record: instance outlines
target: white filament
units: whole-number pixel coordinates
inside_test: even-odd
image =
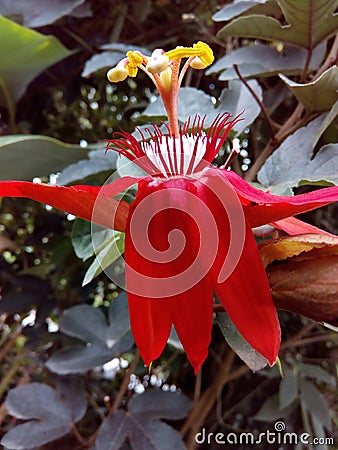
[[[193,173],[194,171],[203,158],[206,151],[206,134],[202,133],[197,136],[192,136],[184,135],[179,138],[174,138],[166,136],[159,136],[157,142],[151,141],[141,143],[144,151],[147,156],[151,161],[166,178],[175,175],[186,175],[190,166]],[[194,156],[195,145],[196,147],[196,151]],[[167,166],[168,170],[166,170],[165,165]],[[176,166],[178,170],[174,170]],[[180,169],[183,164],[182,170]]]

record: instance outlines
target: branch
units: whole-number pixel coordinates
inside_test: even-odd
[[[262,102],[254,91],[245,79],[241,75],[237,64],[233,65],[235,71],[239,78],[247,88],[258,104],[260,108],[268,126],[269,127],[273,142],[275,139],[275,134],[273,125],[267,112]]]

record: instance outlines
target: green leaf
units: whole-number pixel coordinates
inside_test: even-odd
[[[333,105],[338,99],[338,67],[334,66],[326,70],[319,78],[312,82],[304,84],[297,83],[289,79],[285,76],[281,74],[279,76],[295,96],[305,107],[309,112],[322,112],[330,110]]]
[[[308,0],[304,1],[292,0],[278,0],[278,3],[284,15],[287,24],[283,25],[275,18],[257,14],[237,18],[221,29],[218,34],[219,37],[231,36],[238,37],[243,37],[273,41],[280,41],[305,48],[311,50],[316,47],[319,43],[335,34],[338,27],[338,19],[337,14],[334,14],[337,4],[336,0]]]
[[[180,340],[174,327],[173,325],[169,338],[168,339],[168,343],[177,349],[181,351],[185,351],[184,350],[183,346]]]
[[[2,437],[1,444],[11,449],[25,449],[40,446],[63,436],[69,432],[73,426],[73,422],[81,419],[85,413],[85,407],[83,407],[83,402],[78,403],[79,409],[75,408],[71,403],[64,399],[52,388],[46,384],[34,382],[17,387],[11,390],[8,395],[6,401],[6,406],[10,414],[18,419],[28,420],[26,422],[13,427]]]
[[[179,95],[178,114],[179,121],[184,122],[190,117],[194,117],[197,113],[202,117],[206,115],[205,127],[209,127],[217,115],[226,112],[236,115],[244,111],[243,120],[236,124],[233,129],[238,135],[242,132],[257,118],[260,113],[260,108],[245,85],[240,80],[233,80],[229,82],[229,88],[222,91],[218,102],[218,106],[215,108],[215,99],[208,95],[203,91],[190,87],[181,88]],[[143,115],[153,117],[165,117],[166,115],[161,99],[159,97],[144,110]],[[256,80],[249,80],[250,87],[254,90],[258,97],[262,100],[262,90]]]
[[[54,36],[46,36],[35,31],[27,29],[5,18],[0,16],[0,58],[1,62],[0,71],[0,81],[3,86],[0,90],[0,104],[7,105],[4,95],[4,89],[12,102],[16,102],[22,96],[30,82],[41,72],[53,64],[63,59],[71,54]]]
[[[285,409],[288,406],[297,398],[298,392],[298,388],[297,377],[293,371],[289,369],[285,370],[284,378],[281,379],[279,390],[279,405],[281,409]]]
[[[145,55],[150,55],[149,50],[143,47],[138,46],[134,45],[130,45],[119,43],[113,43],[109,44],[101,45],[100,49],[105,50],[101,53],[93,56],[88,60],[86,62],[83,71],[81,75],[84,77],[88,77],[97,72],[104,69],[111,68],[118,64],[119,61],[126,57],[126,51],[139,51]]]
[[[318,130],[312,144],[312,149],[314,149],[322,135],[331,124],[336,118],[338,115],[338,100],[337,100],[325,118]]]
[[[133,397],[129,404],[129,408],[128,413],[120,409],[112,416],[106,418],[101,427],[94,450],[116,450],[120,449],[124,441],[128,438],[133,450],[170,450],[174,449],[179,450],[185,450],[186,446],[184,444],[180,433],[168,425],[160,421],[161,418],[168,419],[183,419],[187,414],[191,406],[190,400],[181,394],[165,392],[155,389],[151,389],[140,395]]]
[[[88,159],[81,160],[69,165],[61,171],[57,178],[57,185],[65,185],[81,181],[87,177],[102,172],[116,170],[116,164],[118,156],[116,152],[112,151],[107,152],[102,149],[88,151]],[[94,148],[94,145],[89,145],[88,148]],[[97,146],[102,146],[101,144],[97,144]]]
[[[313,383],[308,381],[304,379],[300,379],[300,388],[301,402],[303,406],[310,416],[314,416],[327,430],[331,431],[332,425],[330,415],[330,411],[327,403],[324,397],[318,389]]]
[[[254,417],[255,420],[270,422],[272,422],[280,418],[286,417],[289,414],[296,408],[297,402],[290,403],[286,408],[280,408],[279,401],[279,394],[274,394],[267,399],[263,404],[259,410]]]
[[[336,381],[336,380],[334,376],[333,376],[327,371],[320,366],[315,364],[304,363],[300,363],[299,366],[299,373],[308,377],[313,378],[317,381],[322,381],[330,384],[335,387]]]
[[[88,150],[96,146],[88,146],[84,149],[80,145],[68,144],[50,137],[37,135],[13,135],[9,136],[4,136],[0,137],[0,180],[8,180],[13,179],[30,180],[37,176],[43,176],[58,172],[68,165],[77,161],[83,158],[87,155]]]
[[[267,364],[267,360],[263,356],[250,346],[248,342],[243,338],[231,320],[227,313],[217,313],[217,322],[226,340],[229,345],[236,353],[248,366],[253,372],[263,369]]]
[[[49,24],[66,15],[70,15],[74,9],[84,3],[84,0],[64,0],[61,2],[58,0],[48,0],[48,7],[47,9],[45,0],[40,0],[18,1],[14,2],[11,0],[2,0],[0,10],[0,14],[9,18],[18,19],[20,18],[20,22],[26,27],[34,28]]]
[[[142,177],[147,176],[147,173],[141,169],[141,168],[131,161],[126,157],[126,156],[122,155],[117,159],[117,171],[120,177],[128,176],[135,177]],[[150,127],[148,126],[141,126],[140,129]]]
[[[54,372],[60,374],[66,374],[82,372],[103,364],[114,358],[118,354],[129,350],[134,342],[130,332],[129,319],[126,295],[121,293],[118,298],[113,300],[109,308],[109,325],[105,316],[101,310],[85,304],[75,306],[65,311],[60,319],[60,330],[65,334],[81,340],[86,345],[72,345],[53,354],[46,364],[49,369]]]
[[[301,73],[303,67],[304,67],[307,56],[306,50],[292,46],[286,46],[282,51],[278,51],[276,48],[258,43],[244,47],[241,47],[222,57],[206,71],[207,75],[220,72],[219,80],[229,80],[239,78],[233,67],[236,63],[242,76],[246,78],[251,77],[270,77],[281,73],[289,75],[293,75]],[[319,45],[314,51],[309,64],[310,69],[316,69],[322,60],[325,49],[325,45]]]
[[[93,256],[96,252],[98,253],[108,247],[122,237],[116,231],[95,225],[93,225],[89,222],[83,219],[77,218],[74,223],[71,237],[74,250],[78,258],[82,259],[84,261]]]
[[[276,0],[234,0],[232,3],[225,6],[219,11],[213,15],[212,19],[217,22],[230,20],[241,15],[256,14],[277,15],[280,13],[280,9],[277,4]]]
[[[307,180],[308,184],[324,180],[329,183],[334,184],[338,183],[338,144],[329,144],[321,148],[313,160],[312,158],[312,142],[325,118],[325,115],[321,115],[306,126],[301,128],[287,138],[275,152],[268,158],[258,174],[258,181],[266,187],[272,187],[280,185],[292,187],[298,186],[302,180]]]
[[[71,237],[72,243],[76,256],[84,261],[94,255],[95,251],[92,243],[91,228],[91,223],[81,218],[77,218],[74,222]],[[107,229],[103,229],[104,232],[108,231]]]
[[[320,421],[313,415],[311,415],[311,420],[315,437],[318,438],[323,438],[325,439],[327,436],[325,432],[324,428]],[[318,444],[315,446],[315,450],[328,450],[328,446],[323,444]],[[325,442],[324,439],[322,442]]]
[[[125,235],[124,233],[113,230],[102,228],[102,232],[98,231],[101,227],[97,225],[92,224],[94,230],[92,235],[95,252],[95,259],[86,272],[82,285],[84,286],[89,283],[98,275],[109,267],[124,253]]]

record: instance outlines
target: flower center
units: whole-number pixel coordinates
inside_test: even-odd
[[[142,142],[141,146],[145,154],[164,177],[166,178],[179,175],[189,175],[193,173],[205,155],[207,135],[202,131],[200,134],[195,136],[185,135],[181,135],[177,138],[166,135],[159,136],[154,140],[146,142]]]
[[[168,116],[170,134],[177,138],[179,135],[179,129],[177,113],[178,101],[178,92],[184,76],[188,68],[199,69],[203,69],[212,64],[214,57],[211,48],[205,43],[199,41],[191,47],[181,47],[165,52],[161,49],[155,49],[150,57],[147,56],[138,51],[128,51],[125,58],[119,62],[116,66],[108,71],[107,76],[110,82],[119,82],[125,80],[128,76],[135,77],[139,69],[145,72],[153,81],[161,97]],[[180,70],[181,62],[183,58],[188,59]]]
[[[178,104],[178,93],[184,76],[188,68],[203,69],[212,63],[214,58],[211,48],[203,42],[197,42],[191,47],[178,47],[167,52],[161,49],[154,50],[151,56],[146,56],[138,51],[128,51],[125,58],[107,73],[108,79],[112,82],[123,81],[128,76],[135,77],[139,69],[145,72],[153,81],[161,97],[168,116],[168,125],[162,124],[168,129],[164,133],[160,127],[154,125],[152,131],[148,128],[145,132],[138,130],[142,138],[140,142],[131,134],[122,131],[114,134],[114,138],[108,141],[107,149],[112,148],[132,161],[152,176],[164,178],[189,175],[200,171],[211,163],[223,144],[232,126],[241,119],[237,116],[233,118],[227,113],[217,116],[207,133],[204,130],[204,123],[205,119],[198,116],[179,127],[177,110]],[[181,67],[182,58],[188,59]]]

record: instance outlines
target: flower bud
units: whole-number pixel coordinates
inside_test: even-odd
[[[277,308],[297,313],[316,321],[321,322],[325,321],[336,325],[338,321],[338,254],[328,256],[299,261],[294,260],[273,266],[267,267],[267,274],[274,301]]]

